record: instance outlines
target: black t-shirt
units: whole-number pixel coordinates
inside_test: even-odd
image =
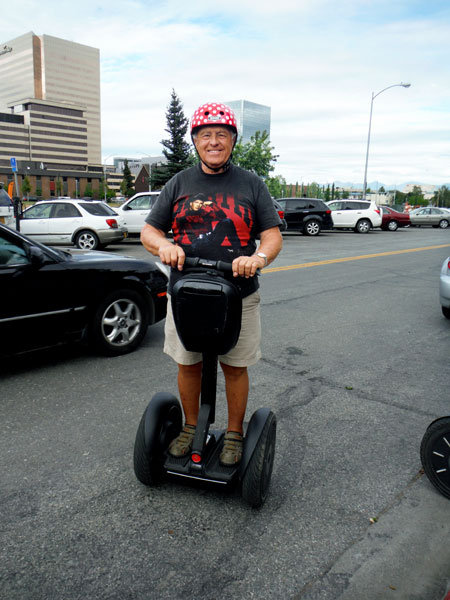
[[[174,242],[182,247],[186,256],[206,258],[212,260],[220,260],[231,263],[237,256],[254,254],[256,247],[256,236],[265,230],[280,225],[280,221],[267,188],[260,178],[254,174],[233,165],[224,173],[206,175],[198,164],[175,175],[164,187],[157,201],[146,219],[147,223],[166,233],[172,230]],[[230,276],[244,297],[254,292],[259,286],[257,278],[234,278]],[[177,279],[181,276],[179,271],[172,269],[169,292]]]

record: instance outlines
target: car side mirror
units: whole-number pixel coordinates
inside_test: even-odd
[[[39,248],[35,246],[30,246],[29,249],[29,257],[32,265],[35,266],[40,266],[46,263],[47,258],[44,252]]]

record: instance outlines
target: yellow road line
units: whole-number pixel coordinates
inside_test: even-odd
[[[442,244],[439,245],[424,247],[400,250],[378,253],[332,259],[314,262],[278,267],[268,268],[264,269],[263,273],[282,271],[304,268],[351,261],[399,254],[403,254],[413,252],[418,252],[427,250],[431,250],[450,247],[450,244]]]

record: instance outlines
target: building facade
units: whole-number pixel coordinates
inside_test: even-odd
[[[244,143],[250,142],[251,138],[258,131],[262,134],[265,130],[270,138],[271,111],[271,107],[244,100],[233,101],[225,102],[235,113],[238,125],[238,139]]]
[[[11,157],[17,158],[19,189],[26,175],[32,186],[32,195],[52,196],[57,195],[83,195],[83,188],[94,191],[98,190],[103,176],[101,161],[100,70],[99,49],[45,35],[38,36],[31,32],[2,44],[0,55],[0,141],[0,179],[4,181],[12,178],[10,163]]]

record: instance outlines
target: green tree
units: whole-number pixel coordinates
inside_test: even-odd
[[[412,192],[408,192],[405,196],[410,205],[427,206],[428,204],[428,200],[425,200],[420,186],[413,186]]]
[[[233,162],[238,166],[255,173],[264,179],[268,177],[270,172],[275,168],[272,163],[277,161],[278,155],[273,154],[274,147],[271,146],[269,137],[267,131],[261,132],[257,131],[250,141],[244,144],[240,140],[236,145],[233,152]]]
[[[58,174],[56,182],[56,191],[58,196],[62,196],[63,190],[63,183],[60,176]]]
[[[268,177],[265,181],[270,193],[273,198],[280,198],[285,197],[286,191],[286,181],[284,177],[280,175],[273,177]]]
[[[120,186],[121,193],[128,198],[135,193],[133,182],[133,178],[130,170],[128,164],[128,160],[125,159],[124,162],[123,175],[123,179]]]
[[[328,202],[332,198],[330,190],[330,187],[328,183],[327,187],[324,192],[324,198],[325,202]]]
[[[36,188],[36,195],[38,198],[42,196],[42,188],[38,186]]]
[[[92,187],[90,183],[87,183],[84,190],[83,196],[86,197],[93,197],[93,192]]]
[[[432,199],[432,203],[436,206],[445,207],[450,207],[450,189],[445,186],[443,186],[437,190],[434,195]]]
[[[313,182],[308,185],[308,196],[312,198],[321,198],[322,196],[321,188],[319,184],[315,182]]]
[[[31,190],[31,185],[28,176],[25,176],[22,183],[22,194],[28,198],[28,196]]]
[[[170,179],[177,173],[194,164],[190,145],[185,139],[189,123],[183,112],[183,105],[174,90],[172,90],[170,102],[166,114],[167,128],[164,130],[169,134],[170,138],[160,141],[164,148],[162,152],[167,160],[166,164],[152,168],[151,177],[151,189],[160,189]]]

